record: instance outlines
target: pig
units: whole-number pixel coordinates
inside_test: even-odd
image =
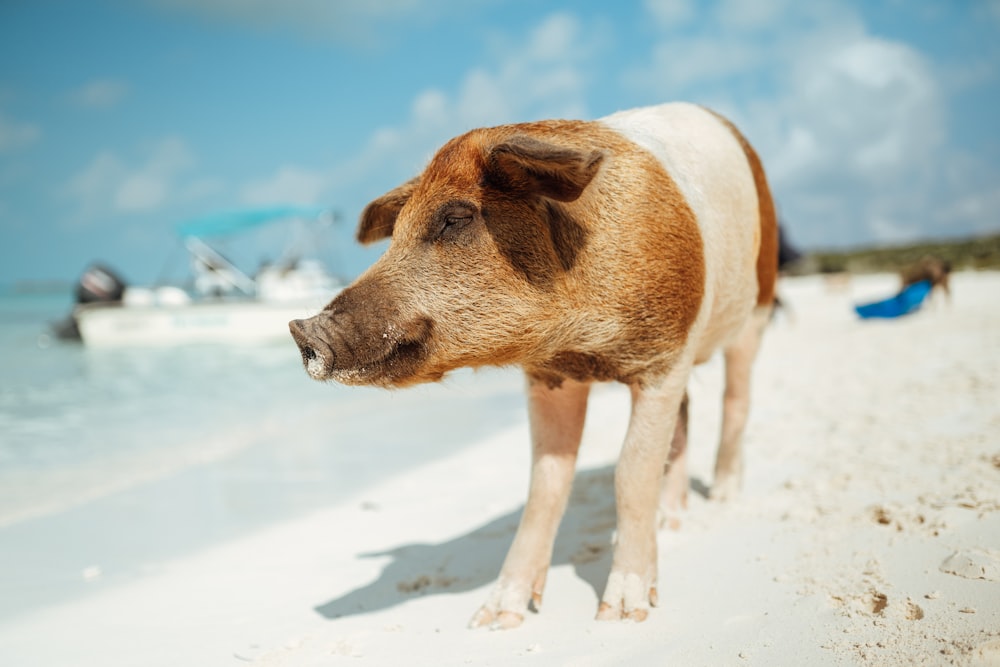
[[[519,526],[493,589],[469,625],[508,628],[522,624],[526,610],[540,606],[557,528],[567,504],[592,383],[616,381],[631,389],[632,415],[614,472],[617,528],[610,572],[596,618],[644,621],[657,600],[657,530],[663,517],[675,515],[686,503],[687,382],[693,366],[722,351],[726,365],[723,422],[711,496],[724,501],[738,491],[742,474],[741,439],[748,416],[751,367],[773,304],[778,263],[778,240],[775,209],[760,159],[742,134],[724,117],[692,103],[673,103],[622,111],[595,121],[551,120],[474,129],[445,143],[420,175],[369,203],[361,214],[357,237],[364,244],[392,237],[384,255],[318,314],[289,324],[308,374],[316,380],[396,388],[437,380],[458,367],[521,366],[525,375],[532,449],[529,492]]]
[[[925,280],[931,283],[932,295],[939,290],[944,294],[946,302],[950,302],[951,298],[949,282],[949,278],[951,271],[951,263],[931,254],[922,257],[916,262],[908,266],[899,272],[902,289],[906,287]]]

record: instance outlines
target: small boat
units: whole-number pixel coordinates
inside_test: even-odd
[[[281,260],[263,267],[252,277],[238,268],[206,242],[206,238],[230,235],[263,224],[292,219],[318,222],[330,219],[328,210],[292,207],[275,207],[225,213],[198,219],[178,226],[178,231],[190,256],[194,275],[193,286],[188,289],[175,285],[144,287],[129,286],[115,271],[101,264],[91,265],[82,275],[76,288],[76,305],[68,318],[54,326],[56,333],[62,339],[79,340],[89,346],[158,346],[197,343],[256,343],[289,340],[288,321],[313,315],[343,289],[343,282],[328,273],[319,261],[312,259],[300,259],[287,251]]]
[[[879,318],[895,318],[912,313],[919,309],[932,289],[931,281],[923,280],[907,286],[894,296],[883,300],[855,306],[855,311],[862,319]]]

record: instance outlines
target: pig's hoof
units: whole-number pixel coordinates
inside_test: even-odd
[[[688,506],[687,480],[683,479],[684,485],[679,485],[673,480],[668,479],[662,488],[658,504],[657,515],[658,527],[674,530],[679,530],[681,525],[681,516]]]
[[[493,630],[501,630],[512,629],[520,626],[523,622],[523,615],[512,611],[494,611],[485,606],[478,610],[469,623],[470,628],[488,627]]]
[[[661,507],[658,513],[658,526],[661,530],[665,528],[671,530],[676,531],[680,530],[682,524],[680,512],[675,510],[666,510]]]
[[[739,475],[731,475],[729,476],[717,476],[710,490],[709,495],[710,500],[718,502],[728,502],[733,500],[739,495],[741,483]]]
[[[627,612],[620,608],[616,608],[605,602],[602,602],[599,607],[598,613],[595,620],[603,621],[629,620],[635,622],[643,622],[648,618],[649,608],[634,609]]]
[[[628,620],[639,622],[645,621],[648,616],[650,607],[658,605],[658,595],[656,587],[647,583],[638,575],[612,572],[596,617],[598,621]]]
[[[542,568],[534,577],[534,585],[529,585],[531,578],[501,576],[491,592],[489,598],[474,615],[469,624],[471,628],[486,627],[493,629],[509,629],[517,627],[523,623],[526,610],[536,612],[540,609],[546,572],[546,568]]]
[[[474,614],[469,623],[469,627],[474,629],[487,626],[493,622],[494,615],[490,610],[485,607],[482,607]]]
[[[489,627],[494,630],[501,630],[512,629],[518,627],[523,623],[524,615],[515,612],[505,611],[501,611]]]

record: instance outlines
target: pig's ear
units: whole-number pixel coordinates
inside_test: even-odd
[[[418,177],[401,185],[369,203],[362,212],[356,236],[359,242],[367,244],[392,236],[397,216],[414,191],[419,181]]]
[[[557,201],[568,202],[576,200],[597,173],[604,156],[601,151],[582,151],[553,144],[525,135],[517,135],[493,147],[487,160],[488,177],[498,186],[505,189],[533,192]]]

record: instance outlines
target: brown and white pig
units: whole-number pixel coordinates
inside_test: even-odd
[[[931,285],[931,295],[940,290],[944,294],[946,301],[950,302],[951,299],[949,281],[951,270],[951,263],[936,256],[928,255],[921,258],[916,262],[906,267],[899,272],[902,289],[921,281],[929,281]]]
[[[491,595],[472,619],[472,626],[515,627],[531,603],[539,606],[557,529],[569,496],[591,383],[618,380],[632,390],[631,419],[615,472],[617,535],[610,575],[596,617],[642,621],[657,598],[657,512],[674,513],[685,503],[686,384],[692,367],[722,349],[727,367],[723,422],[712,496],[725,499],[738,490],[742,472],[740,441],[748,415],[751,365],[774,298],[777,265],[777,230],[773,203],[758,156],[732,124],[707,109],[682,102],[620,112],[597,121],[553,120],[472,130],[444,144],[419,176],[370,203],[362,213],[357,237],[363,244],[392,236],[385,254],[315,317],[289,323],[310,376],[349,384],[397,387],[435,381],[458,367],[520,365],[526,374],[533,451],[530,488],[521,522]]]

